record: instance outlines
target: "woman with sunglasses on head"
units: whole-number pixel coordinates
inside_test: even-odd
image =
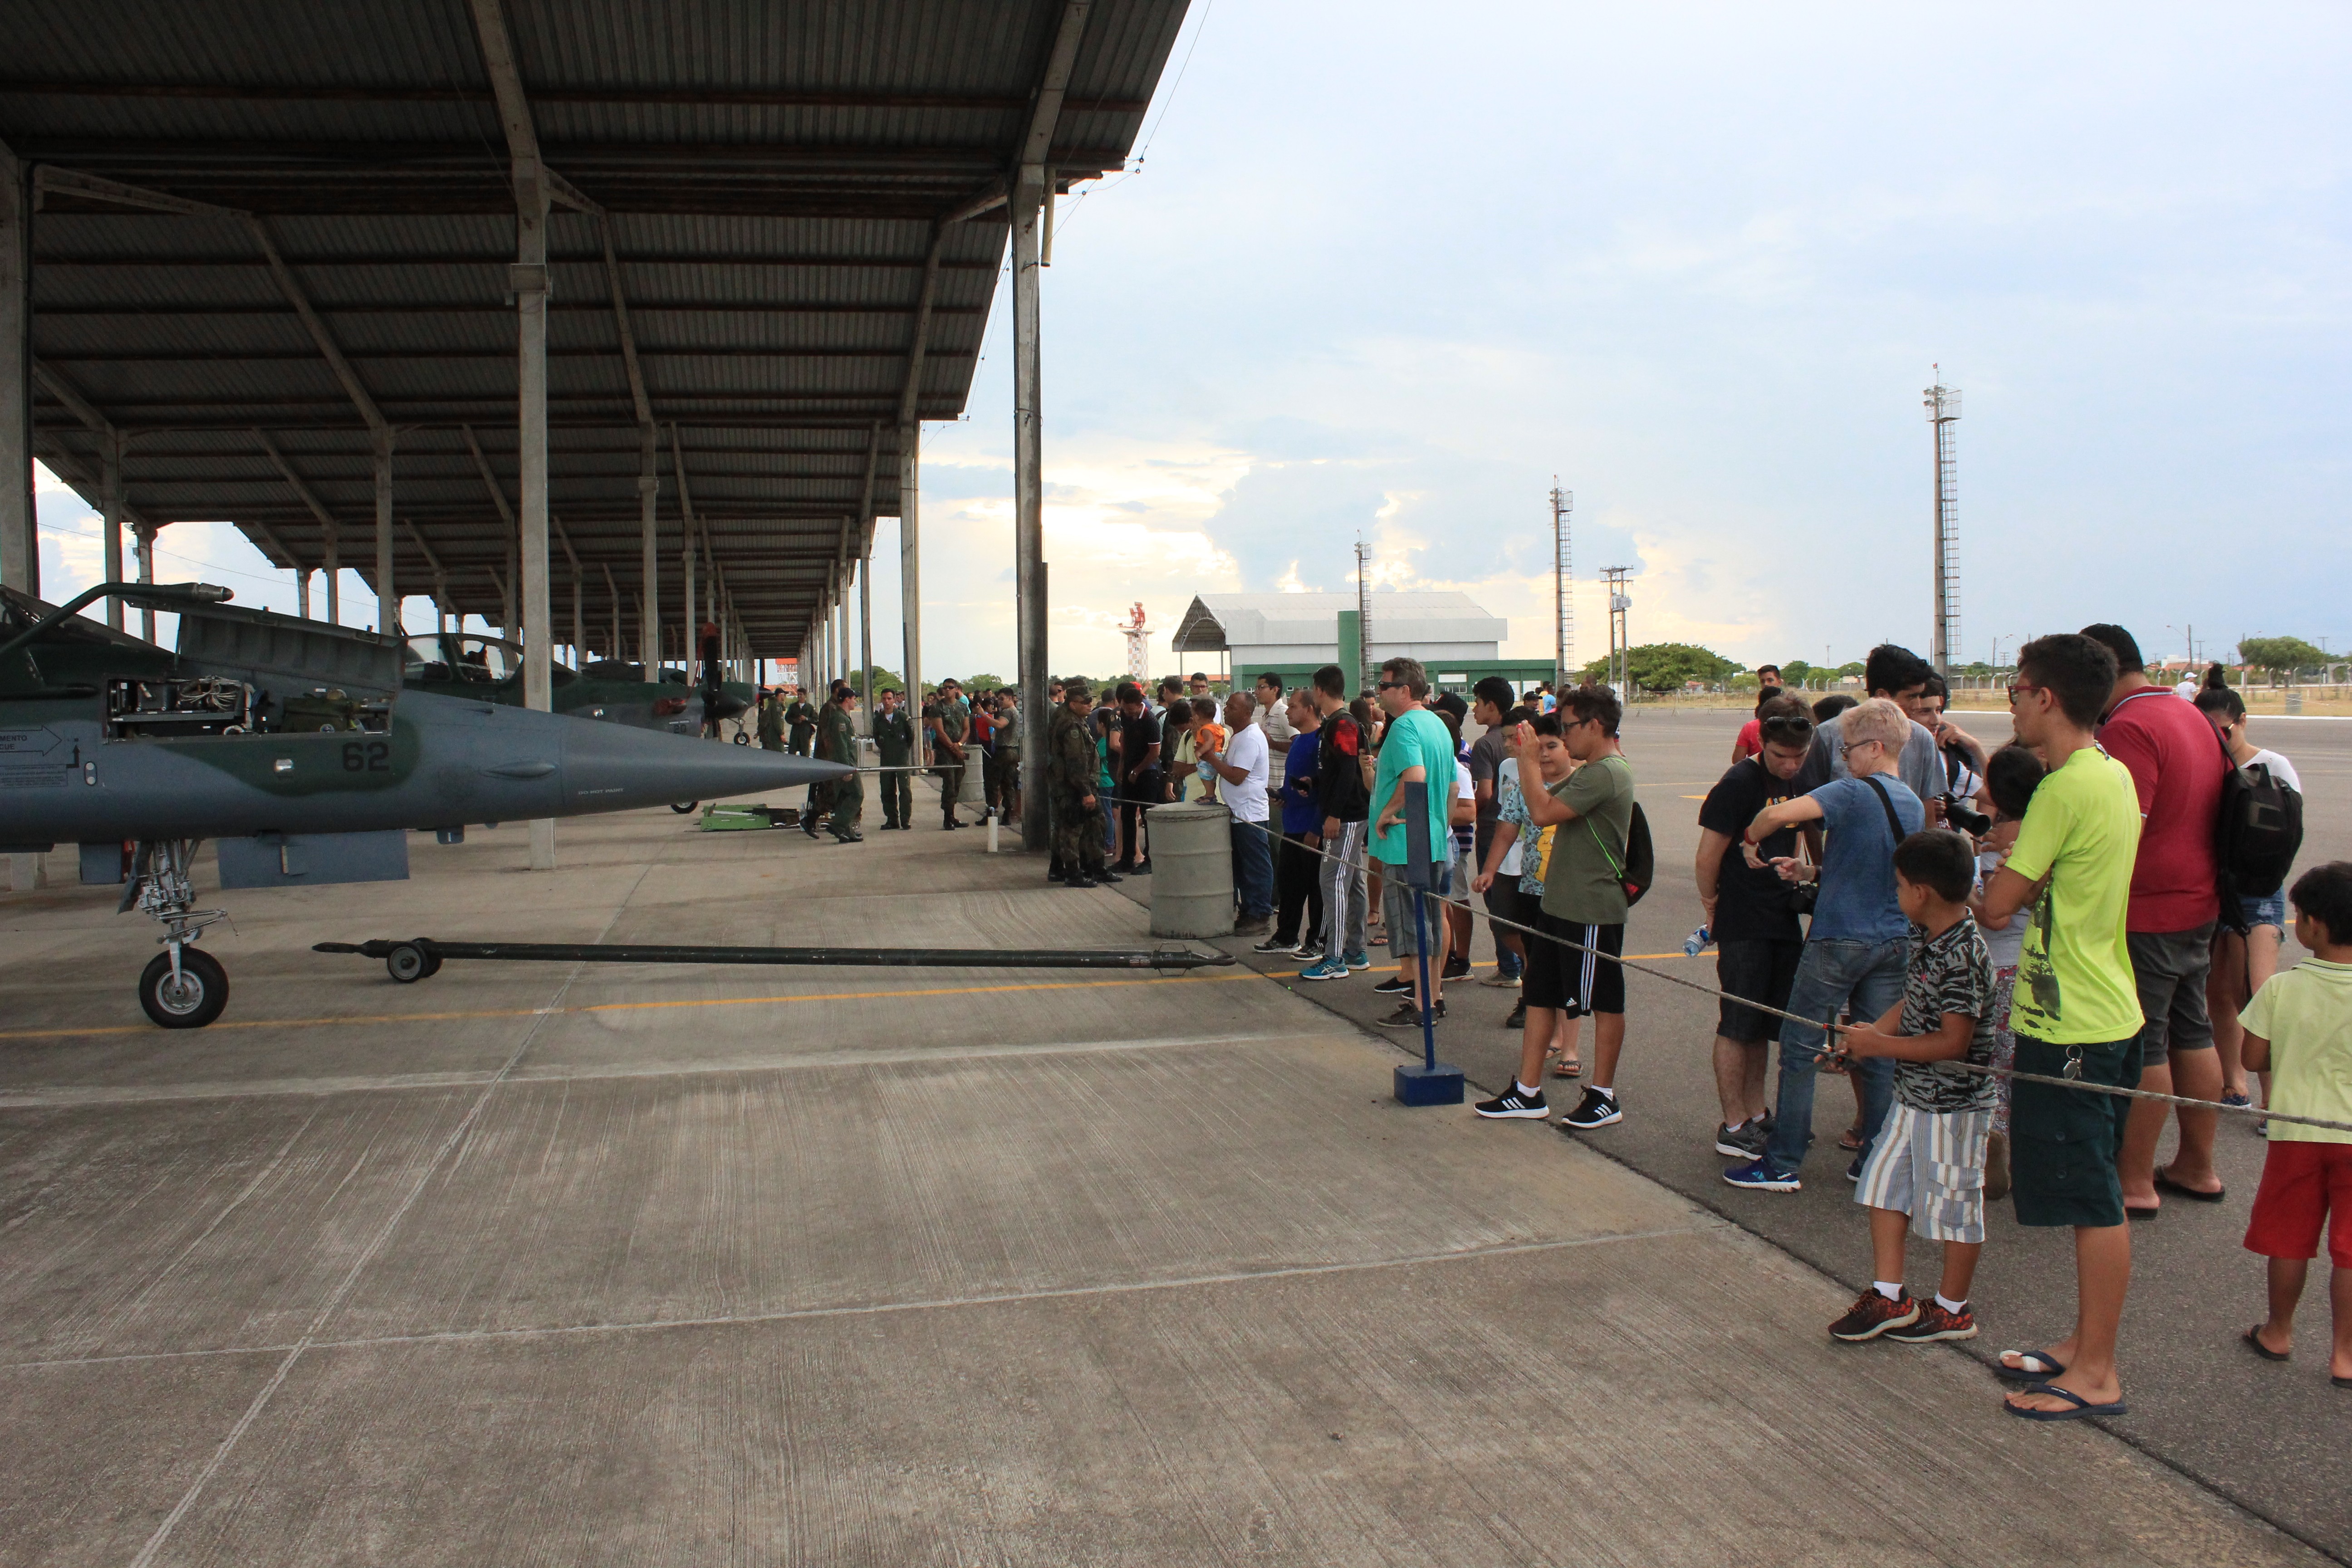
[[[2276,973],[2286,918],[2284,886],[2263,896],[2242,898],[2242,917],[2247,929],[2242,936],[2224,922],[2215,930],[2206,997],[2223,1077],[2222,1104],[2242,1106],[2252,1104],[2241,1054],[2243,1036],[2238,1015],[2257,989]],[[2291,763],[2275,752],[2255,746],[2249,738],[2247,710],[2242,697],[2228,686],[2222,666],[2210,666],[2203,688],[2194,700],[2240,770],[2265,769],[2273,782],[2301,794],[2299,779]],[[2267,1104],[2268,1074],[2263,1074]]]

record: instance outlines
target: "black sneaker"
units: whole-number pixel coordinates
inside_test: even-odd
[[[1588,1131],[1617,1123],[1622,1120],[1622,1110],[1614,1098],[1595,1088],[1587,1087],[1578,1107],[1561,1120],[1563,1130]]]
[[[1276,936],[1269,936],[1254,944],[1250,951],[1257,954],[1267,955],[1279,953],[1292,956],[1296,945],[1296,939],[1286,940]]]
[[[1957,1314],[1948,1310],[1932,1298],[1919,1302],[1918,1317],[1908,1325],[1886,1329],[1884,1338],[1904,1343],[1919,1343],[1972,1339],[1978,1335],[1978,1325],[1967,1302]]]
[[[1514,1085],[1499,1097],[1475,1103],[1475,1112],[1483,1118],[1549,1120],[1549,1108],[1540,1089],[1531,1095],[1523,1093]]]
[[[1466,955],[1450,955],[1443,967],[1442,978],[1447,980],[1458,979],[1467,977],[1471,972],[1471,966]]]
[[[1898,1300],[1889,1300],[1874,1287],[1864,1291],[1844,1315],[1832,1324],[1829,1331],[1832,1337],[1846,1342],[1864,1342],[1895,1329],[1914,1324],[1920,1317],[1920,1303],[1906,1290]]]
[[[1139,877],[1150,875],[1152,871],[1152,865],[1150,859],[1146,858],[1136,864],[1132,870],[1132,874]]]
[[[1376,1021],[1384,1027],[1418,1029],[1423,1026],[1420,1013],[1410,999],[1402,1003],[1393,1013]],[[1434,1005],[1432,1021],[1443,1021],[1446,1016],[1446,1005],[1442,1000]]]
[[[1845,1179],[1851,1184],[1858,1184],[1861,1178],[1864,1158],[1864,1154],[1856,1153],[1845,1173]]]
[[[1523,999],[1517,1003],[1502,1026],[1507,1030],[1524,1030],[1526,1020],[1526,1005]]]
[[[1714,1142],[1715,1151],[1720,1155],[1751,1161],[1760,1159],[1766,1152],[1768,1138],[1759,1122],[1748,1121],[1736,1128],[1718,1125]]]
[[[1100,885],[1111,885],[1124,881],[1124,878],[1113,871],[1106,869],[1094,874],[1094,880]]]
[[[1092,889],[1097,886],[1097,882],[1089,878],[1080,876],[1066,879],[1062,885],[1069,889]]]
[[[1377,994],[1386,995],[1408,994],[1414,989],[1412,982],[1400,976],[1391,975],[1376,984],[1372,989]]]

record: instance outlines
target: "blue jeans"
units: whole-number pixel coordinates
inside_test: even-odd
[[[1271,847],[1265,823],[1244,823],[1236,819],[1229,824],[1235,888],[1243,919],[1255,919],[1271,915],[1275,906]]]
[[[1857,1021],[1874,1021],[1902,999],[1907,966],[1907,939],[1872,942],[1843,939],[1823,939],[1805,943],[1786,1010],[1805,1018],[1832,1019],[1843,1005]],[[1785,1175],[1800,1169],[1811,1139],[1819,1056],[1828,1038],[1823,1028],[1783,1020],[1780,1030],[1780,1057],[1774,1129],[1765,1154],[1775,1172]],[[1851,1062],[1848,1070],[1859,1076],[1866,1151],[1881,1128],[1890,1103],[1894,1064],[1890,1059],[1874,1058]]]

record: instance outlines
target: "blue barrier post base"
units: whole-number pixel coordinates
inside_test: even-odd
[[[1433,1065],[1422,1063],[1402,1064],[1394,1068],[1393,1091],[1398,1103],[1410,1107],[1460,1104],[1465,1100],[1464,1071],[1454,1065],[1439,1062]]]

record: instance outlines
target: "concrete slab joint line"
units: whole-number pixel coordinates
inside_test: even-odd
[[[262,1415],[301,1357],[317,1343],[323,1330],[341,1310],[367,1268],[382,1251],[450,1155],[458,1149],[491,1098],[529,1051],[542,1025],[536,1018],[423,1166],[405,1195],[375,1230],[318,1310],[301,1337],[289,1350],[172,1509],[131,1561],[131,1568],[149,1568],[248,1430]],[[599,940],[611,931],[652,868],[650,864],[641,870],[604,925]],[[557,999],[569,990],[580,973],[576,967],[559,983]]]

